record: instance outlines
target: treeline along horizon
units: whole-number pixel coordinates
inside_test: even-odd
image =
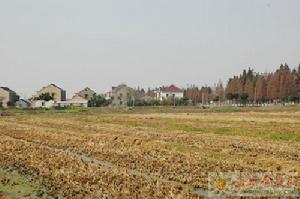
[[[202,103],[206,104],[212,101],[219,102],[223,102],[227,100],[238,103],[247,103],[282,102],[300,102],[300,65],[296,68],[292,69],[286,64],[281,64],[278,69],[273,72],[267,73],[260,73],[254,72],[253,68],[245,69],[240,75],[236,75],[229,79],[226,86],[224,88],[221,81],[220,81],[212,87],[206,86],[198,87],[193,85],[188,87],[185,91],[185,97],[191,100],[195,103]]]
[[[267,73],[257,73],[252,69],[244,70],[242,74],[229,79],[227,84],[225,93],[225,97],[230,100],[252,101],[261,102],[278,100],[279,101],[295,101],[299,102],[300,96],[300,63],[298,67],[291,70],[287,64],[281,64],[279,68],[275,72]]]
[[[143,89],[133,89],[138,97],[133,103],[130,100],[129,105],[133,104],[139,106],[172,105],[187,105],[203,103],[204,104],[208,104],[213,101],[216,103],[221,103],[226,101],[230,101],[234,103],[254,103],[277,102],[291,102],[300,103],[300,63],[298,67],[292,69],[286,64],[281,64],[274,72],[266,73],[260,73],[256,72],[251,68],[245,69],[240,75],[236,75],[229,79],[226,86],[224,87],[222,82],[220,81],[212,87],[206,86],[199,87],[194,85],[189,86],[185,89],[181,89],[184,93],[184,97],[180,99],[165,99],[161,101],[157,99],[155,91],[159,90],[159,88],[153,89],[148,88],[148,92]],[[94,106],[101,106],[108,105],[109,101],[105,100],[102,95],[96,95],[93,99],[98,103],[91,103],[96,105]]]

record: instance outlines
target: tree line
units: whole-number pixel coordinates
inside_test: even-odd
[[[180,99],[170,98],[161,101],[157,99],[155,91],[159,90],[159,88],[146,90],[139,87],[133,91],[135,91],[135,100],[129,100],[127,106],[178,106],[215,103],[222,103],[227,102],[244,104],[249,103],[264,103],[269,102],[273,103],[284,102],[291,102],[300,103],[300,65],[296,68],[292,69],[286,64],[281,64],[276,71],[268,73],[258,73],[250,68],[244,70],[240,75],[236,75],[229,79],[226,86],[224,87],[222,82],[220,81],[213,86],[206,86],[199,87],[195,85],[191,85],[184,89],[184,98]],[[110,104],[110,100],[106,100],[102,95],[95,95],[89,100],[88,105],[91,107],[107,106]],[[45,93],[35,98],[35,100],[43,100],[48,101],[53,99],[49,93]]]
[[[281,64],[279,68],[275,72],[269,73],[255,73],[250,67],[248,70],[244,70],[242,74],[229,79],[226,89],[225,94],[226,99],[235,101],[244,102],[256,102],[260,103],[267,102],[299,102],[300,96],[300,64],[297,69],[291,69],[286,63],[285,65]]]
[[[243,71],[240,75],[236,75],[229,79],[226,86],[224,87],[221,81],[211,87],[207,86],[198,87],[194,85],[189,86],[185,90],[185,96],[195,104],[201,103],[204,104],[208,104],[212,102],[221,103],[228,102],[245,104],[245,103],[288,102],[293,102],[300,103],[300,65],[296,69],[292,69],[286,64],[281,64],[276,71],[268,73],[257,73],[251,68],[243,70]]]

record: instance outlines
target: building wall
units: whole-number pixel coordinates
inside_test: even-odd
[[[104,94],[104,98],[107,100],[110,100],[112,97],[112,92],[110,91],[111,92],[107,92]]]
[[[22,100],[20,100],[16,102],[15,105],[17,108],[26,108],[30,107],[30,105],[24,101]]]
[[[43,100],[36,100],[38,101],[34,101],[31,103],[31,107],[34,108],[41,108],[45,106],[45,101]]]
[[[65,101],[66,99],[66,93],[65,91],[60,89],[53,85],[49,85],[49,86],[43,88],[39,91],[37,93],[35,97],[37,97],[41,95],[42,94],[48,93],[53,96],[54,101]]]
[[[157,97],[160,101],[161,100],[169,98],[174,98],[172,97],[178,98],[182,98],[184,97],[184,93],[182,92],[159,92],[157,93]]]
[[[9,102],[14,103],[14,101],[17,95],[16,93],[12,91],[8,91],[2,88],[0,88],[0,101],[2,102],[2,106],[5,107],[7,107],[7,103]]]
[[[115,106],[127,106],[129,100],[134,99],[135,99],[134,89],[133,91],[133,89],[126,86],[122,86],[124,87],[117,88],[112,91],[112,105]]]
[[[77,95],[87,100],[91,100],[93,96],[95,93],[94,91],[88,88],[85,89],[81,91],[76,94]]]
[[[76,95],[72,98],[73,99],[66,101],[61,101],[56,103],[58,103],[57,105],[61,107],[71,106],[76,107],[88,107],[88,100],[85,99],[80,96]]]
[[[5,90],[0,88],[0,102],[1,102],[3,107],[6,107],[8,102],[9,102],[9,92]]]

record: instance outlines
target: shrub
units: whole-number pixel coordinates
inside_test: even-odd
[[[37,97],[34,98],[34,100],[41,100],[48,101],[53,100],[53,97],[49,94],[51,93],[43,93]]]
[[[96,107],[107,106],[110,102],[103,97],[104,96],[94,94],[92,98],[88,101],[88,106],[91,107]]]

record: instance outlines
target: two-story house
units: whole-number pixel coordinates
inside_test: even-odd
[[[172,86],[165,87],[161,87],[160,89],[156,91],[156,98],[162,101],[164,99],[177,98],[179,99],[184,97],[184,90],[179,88],[174,85],[170,85]]]
[[[91,100],[96,93],[96,92],[91,89],[88,87],[85,88],[77,93],[76,92],[75,96],[79,96],[87,100]]]
[[[19,100],[19,96],[15,92],[11,90],[7,87],[0,87],[0,102],[3,107],[14,106],[15,102]]]
[[[49,94],[52,98],[54,102],[65,101],[66,101],[66,91],[59,87],[54,84],[50,84],[50,85],[44,87],[36,93],[37,94],[33,96],[33,99],[37,98],[43,94]]]
[[[113,87],[111,93],[111,105],[114,106],[127,106],[128,104],[128,102],[133,101],[136,99],[136,93],[134,89],[129,87],[126,85],[124,84],[122,84],[116,87]]]

